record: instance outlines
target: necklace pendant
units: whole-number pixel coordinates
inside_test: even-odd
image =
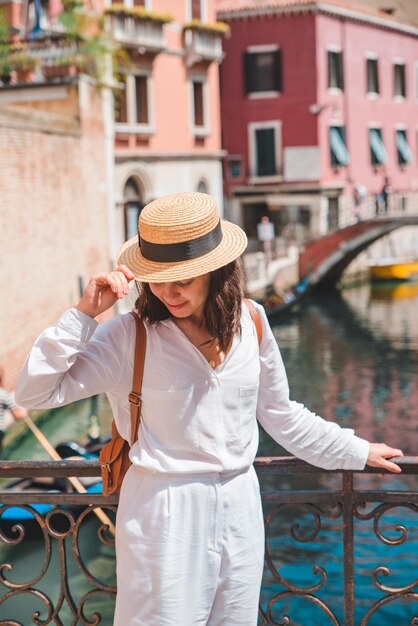
[[[216,361],[214,360],[209,360],[209,365],[213,368],[215,368],[216,364]]]

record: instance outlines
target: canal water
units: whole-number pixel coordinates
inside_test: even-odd
[[[418,284],[375,287],[367,285],[317,296],[305,301],[298,310],[275,321],[273,327],[287,370],[292,398],[303,403],[319,414],[346,427],[353,427],[359,435],[372,440],[386,442],[403,449],[406,454],[416,455],[418,448],[417,408],[418,404]],[[327,580],[313,594],[328,606],[330,611],[343,625],[342,522],[325,509],[320,528],[316,527],[315,511],[294,506],[286,507],[275,515],[267,536],[268,549],[283,580],[276,580],[266,568],[261,597],[263,607],[290,584],[300,589],[304,597],[289,599],[285,595],[276,603],[272,614],[277,624],[296,626],[327,626],[335,623],[323,607],[302,592],[321,583],[321,577],[315,567],[323,568]],[[373,528],[373,521],[357,521],[355,527],[356,544],[355,551],[356,624],[360,624],[372,604],[386,595],[373,581],[373,570],[379,566],[389,567],[388,575],[378,574],[377,581],[392,588],[412,587],[409,598],[392,602],[378,610],[367,622],[368,626],[398,626],[409,624],[418,613],[418,599],[412,595],[417,592],[418,526],[417,510],[396,507],[383,514],[378,528],[387,542],[380,540]],[[80,539],[80,550],[90,571],[105,583],[114,581],[114,564],[112,550],[103,544],[97,552],[96,523],[93,519],[86,524]],[[0,548],[0,562],[13,562],[16,568],[10,574],[4,570],[2,575],[17,581],[24,581],[26,571],[40,571],[44,553],[43,542],[38,538],[26,544],[25,550],[12,547]],[[74,409],[64,416],[59,412],[44,425],[55,442],[77,434],[82,438],[88,427],[88,405],[82,404],[79,409],[83,426],[80,433],[80,420],[74,418]],[[262,490],[339,487],[330,475],[317,478],[306,476],[297,480],[283,477],[262,478]],[[378,475],[363,479],[360,487],[384,489],[417,489],[416,477],[382,477]],[[11,617],[27,626],[32,623],[30,612],[43,609],[40,601],[14,600]],[[112,600],[98,595],[86,603],[86,614],[92,618],[93,607],[101,611],[105,626],[111,626]],[[71,564],[71,587],[78,599],[89,589],[77,566]],[[47,578],[37,585],[56,598],[58,593],[57,570],[50,566]],[[286,454],[262,432],[259,456]],[[34,444],[25,442],[23,448],[12,450],[14,458],[28,458]],[[407,539],[399,545],[387,545],[400,537],[399,523],[407,528]],[[109,410],[102,400],[99,413],[104,425],[109,422]],[[64,625],[72,624],[68,609],[61,614]],[[10,609],[12,601],[8,601],[0,611],[0,619],[6,617],[6,604]],[[298,527],[293,538],[291,530],[296,523]],[[65,422],[69,430],[60,431]]]
[[[275,323],[273,329],[286,366],[292,398],[301,402],[325,418],[356,430],[357,434],[372,441],[384,441],[402,449],[405,454],[418,455],[418,322],[418,284],[372,286],[367,284],[358,287],[317,296],[304,302],[298,311]],[[313,571],[314,566],[322,567],[327,575],[326,583],[314,595],[323,600],[343,625],[342,521],[321,518],[321,528],[314,541],[300,542],[291,537],[291,528],[296,523],[300,525],[299,536],[308,537],[316,528],[314,515],[295,506],[286,508],[277,515],[267,535],[267,543],[285,584],[281,584],[266,570],[262,592],[263,607],[276,595],[286,591],[286,583],[307,589],[321,582],[321,576]],[[373,570],[379,566],[389,567],[388,576],[379,574],[377,580],[390,588],[412,585],[412,594],[417,592],[418,530],[418,510],[396,507],[383,514],[379,527],[386,539],[392,540],[400,538],[399,523],[408,530],[407,540],[399,546],[391,546],[378,539],[373,529],[373,521],[355,523],[355,555],[356,625],[361,623],[371,605],[387,595],[373,584]],[[288,615],[291,626],[322,626],[334,623],[321,608],[306,598],[278,601],[272,614],[278,624],[288,624],[282,619]],[[412,595],[406,600],[398,599],[381,608],[366,622],[368,626],[398,626],[416,623],[411,620],[418,615],[418,597]],[[418,490],[417,478],[413,475],[403,478],[373,476],[356,481],[361,488]],[[274,487],[284,490],[341,486],[328,475],[318,479],[307,477],[297,480],[274,478]],[[259,455],[278,455],[278,447],[268,436],[262,433]],[[267,491],[273,487],[270,479],[262,479],[262,487]]]

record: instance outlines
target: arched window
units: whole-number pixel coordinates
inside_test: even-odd
[[[131,176],[125,184],[123,196],[124,198],[124,217],[125,239],[128,239],[135,236],[138,231],[138,220],[140,212],[144,204],[143,204],[141,192],[138,185]]]
[[[208,186],[205,180],[203,179],[201,179],[198,184],[197,188],[197,192],[202,193],[208,194],[209,192]]]

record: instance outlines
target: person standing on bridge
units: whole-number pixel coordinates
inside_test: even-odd
[[[390,182],[390,178],[387,176],[385,176],[381,194],[383,204],[383,208],[385,215],[389,210],[389,206],[390,196],[392,192],[392,188]]]
[[[20,402],[34,408],[59,406],[97,393],[108,393],[120,434],[130,441],[130,415],[128,397],[131,390],[136,328],[132,314],[124,314],[98,326],[95,318],[127,295],[130,281],[138,280],[140,292],[135,306],[146,326],[147,339],[142,392],[143,405],[138,437],[130,452],[132,463],[122,485],[116,522],[117,592],[114,626],[256,626],[264,550],[264,528],[259,486],[253,463],[258,445],[257,419],[275,440],[302,459],[325,468],[362,469],[366,463],[398,473],[401,468],[389,458],[403,454],[400,450],[360,439],[353,431],[324,420],[290,398],[287,380],[281,354],[262,307],[253,302],[262,327],[260,340],[248,306],[243,300],[241,255],[247,244],[245,233],[236,225],[220,219],[213,199],[205,193],[179,193],[155,200],[141,210],[137,235],[122,246],[116,271],[94,274],[78,304],[38,338],[21,373],[16,392]]]

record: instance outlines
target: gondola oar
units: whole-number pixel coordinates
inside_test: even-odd
[[[58,461],[63,460],[61,456],[58,454],[53,446],[28,415],[23,415],[22,418],[28,427],[42,446],[53,460]],[[107,525],[112,535],[115,536],[115,527],[113,523],[101,508],[94,508],[93,512],[101,522]],[[80,481],[80,480],[74,477],[69,477],[68,479],[78,493],[87,493],[86,489]]]

